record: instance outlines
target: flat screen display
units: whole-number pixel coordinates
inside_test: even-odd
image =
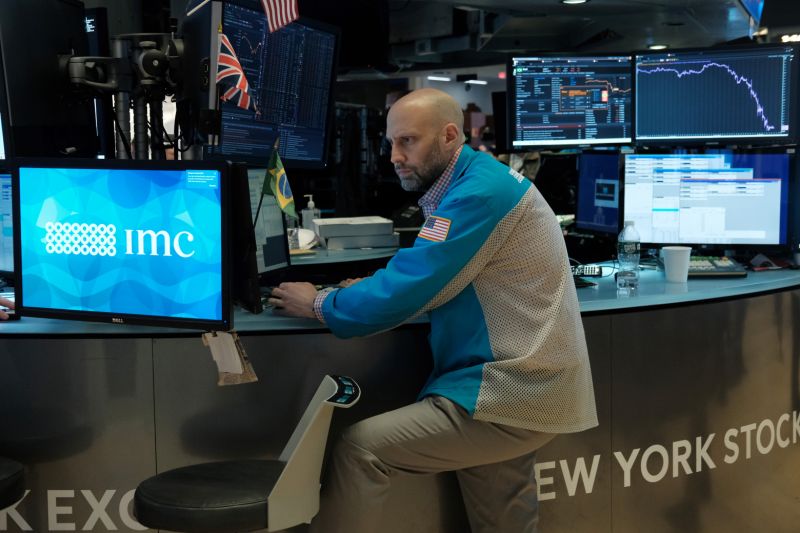
[[[250,205],[256,242],[256,260],[258,273],[263,274],[289,268],[290,264],[288,242],[283,214],[274,196],[270,195],[262,195],[263,186],[265,177],[265,169],[254,169],[249,172]]]
[[[650,53],[636,56],[635,135],[637,142],[665,141],[670,143],[695,142],[728,142],[756,141],[783,144],[794,138],[793,116],[796,112],[794,101],[797,62],[796,48],[784,45],[763,45],[755,47]]]
[[[510,136],[513,148],[520,149],[525,147],[612,144],[630,143],[632,139],[630,108],[632,93],[631,55],[619,56],[554,57],[546,56],[514,57],[510,59],[507,73],[510,116]]]
[[[223,155],[234,160],[264,165],[268,162],[275,139],[280,137],[279,153],[286,164],[295,167],[322,167],[327,163],[328,133],[332,107],[331,98],[336,66],[337,35],[334,29],[306,20],[296,21],[271,34],[261,3],[236,0],[222,5],[222,28],[237,56],[249,84],[253,107],[243,110],[232,101],[220,102],[221,120],[221,137],[219,145],[209,148],[212,155]]]
[[[621,193],[619,170],[619,154],[580,154],[578,161],[577,208],[575,223],[576,229],[594,231],[613,234],[617,233],[619,229],[619,204]]]
[[[223,166],[215,164],[203,164],[106,161],[95,165],[21,164],[15,176],[16,237],[18,243],[17,282],[21,295],[18,299],[28,315],[229,330],[231,326],[227,274],[225,218],[226,187]]]
[[[752,246],[785,244],[787,231],[790,157],[786,154],[676,154],[648,155],[625,155],[624,200],[624,220],[633,220],[642,242],[660,244],[745,245]]]

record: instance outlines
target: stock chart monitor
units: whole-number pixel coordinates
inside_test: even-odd
[[[322,168],[328,163],[329,134],[331,129],[333,88],[336,72],[338,29],[317,21],[301,18],[271,33],[261,3],[254,0],[201,3],[184,22],[183,29],[187,46],[187,62],[197,68],[227,74],[223,83],[206,86],[192,79],[187,80],[187,99],[191,100],[198,114],[205,109],[220,109],[220,136],[203,138],[203,143],[207,143],[205,157],[239,161],[262,167],[268,164],[275,141],[279,138],[279,153],[285,164],[292,167]],[[218,50],[223,50],[226,67],[219,68]],[[236,90],[243,85],[247,91]]]
[[[630,143],[632,139],[630,111],[632,91],[631,56],[566,56],[560,57],[512,57],[508,66],[508,89],[510,112],[510,136],[513,148],[544,146],[564,146]]]
[[[649,53],[636,56],[635,135],[637,142],[651,143],[665,141],[669,143],[747,141],[781,144],[793,141],[795,126],[792,122],[797,62],[796,48],[786,45],[762,45],[738,49],[719,49]]]

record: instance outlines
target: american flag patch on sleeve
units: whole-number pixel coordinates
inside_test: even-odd
[[[450,228],[451,220],[435,216],[429,216],[418,235],[420,237],[431,241],[440,242],[445,241]]]

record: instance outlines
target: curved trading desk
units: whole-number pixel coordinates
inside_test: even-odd
[[[793,531],[800,520],[798,472],[800,468],[800,352],[796,346],[800,325],[800,271],[750,273],[746,279],[665,284],[661,272],[645,271],[637,297],[618,298],[611,278],[601,279],[597,287],[579,289],[601,426],[583,433],[561,436],[540,452],[537,466],[543,530],[550,532],[657,531]],[[353,375],[365,392],[360,405],[335,417],[332,434],[356,420],[414,401],[430,369],[426,322],[420,321],[367,339],[339,340],[317,322],[238,312],[234,321],[260,380],[254,384],[217,388],[216,370],[198,332],[26,318],[0,327],[0,453],[28,465],[31,492],[7,518],[9,530],[138,530],[128,511],[131,492],[140,480],[162,470],[199,461],[278,454],[324,372]],[[402,479],[393,491],[384,531],[462,532],[467,530],[454,475]]]

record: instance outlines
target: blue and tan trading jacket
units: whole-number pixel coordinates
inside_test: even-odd
[[[430,342],[434,362],[432,374],[419,396],[442,395],[466,409],[476,419],[553,433],[577,432],[597,425],[591,372],[575,288],[570,274],[566,249],[556,217],[536,188],[521,175],[487,155],[462,147],[445,192],[411,248],[400,249],[384,269],[348,288],[333,291],[321,300],[321,314],[333,333],[341,337],[366,336],[390,329],[428,312],[431,326]]]

